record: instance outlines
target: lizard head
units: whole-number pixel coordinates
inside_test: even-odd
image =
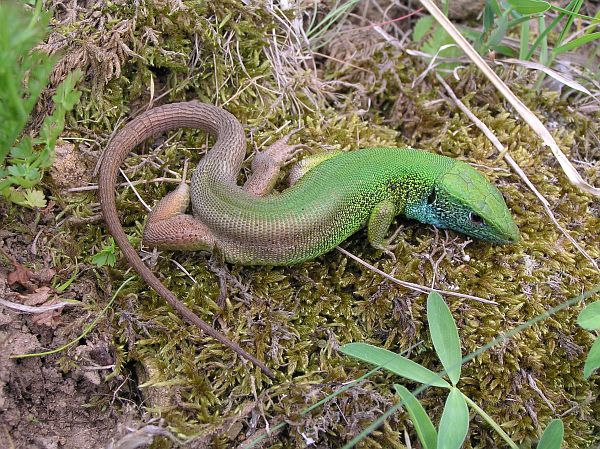
[[[499,190],[482,175],[466,163],[458,161],[438,178],[429,194],[421,206],[421,220],[441,228],[448,228],[478,239],[498,244],[516,243],[519,239],[519,231]]]

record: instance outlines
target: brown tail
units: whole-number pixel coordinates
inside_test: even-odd
[[[113,139],[103,154],[98,181],[98,193],[103,216],[110,233],[118,244],[129,263],[143,279],[173,307],[187,322],[198,327],[204,332],[230,348],[240,356],[250,361],[261,369],[269,378],[274,379],[274,374],[267,368],[265,364],[244,350],[198,317],[179,300],[171,291],[167,289],[144,263],[129,242],[119,221],[116,207],[115,198],[117,172],[124,159],[134,148],[148,138],[169,130],[185,127],[206,129],[202,118],[203,114],[209,111],[213,114],[225,112],[217,107],[196,102],[174,103],[152,109],[140,115],[126,125]]]

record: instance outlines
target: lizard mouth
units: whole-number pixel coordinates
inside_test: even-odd
[[[512,244],[517,243],[520,239],[520,233],[515,223],[512,220],[500,229],[496,229],[496,233],[490,240],[494,243],[505,245],[506,244]]]

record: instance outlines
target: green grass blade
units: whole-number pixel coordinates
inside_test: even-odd
[[[441,296],[437,292],[432,292],[428,295],[427,304],[427,318],[431,336],[435,350],[453,385],[456,385],[460,379],[461,371],[461,361],[462,357],[458,330],[450,310]]]
[[[524,60],[528,52],[529,40],[529,31],[530,25],[528,21],[522,23],[521,26],[520,42],[519,59]]]
[[[594,20],[596,23],[600,22],[600,9],[598,9],[598,10],[594,16]],[[590,27],[583,33],[588,34],[589,34],[593,32],[594,27]]]
[[[402,385],[394,384],[394,388],[402,400],[404,407],[407,411],[414,426],[420,441],[424,448],[425,449],[437,449],[437,440],[438,436],[434,426],[420,403],[412,393]]]
[[[541,41],[540,45],[540,49],[539,62],[543,65],[547,65],[548,61],[548,41],[546,36],[544,32],[546,28],[546,23],[543,17],[539,17],[538,22],[538,27],[540,34],[545,36]],[[542,78],[545,75],[541,74]]]
[[[600,367],[600,338],[597,338],[590,350],[584,365],[584,378],[588,379],[594,371]]]
[[[596,301],[587,305],[580,313],[577,320],[577,324],[581,327],[588,330],[592,330],[600,328],[600,301]]]
[[[508,4],[512,6],[515,10],[521,14],[526,14],[526,15],[543,13],[544,12],[551,8],[551,6],[548,2],[541,0],[508,0]]]
[[[312,41],[320,37],[337,21],[343,16],[349,12],[359,0],[350,0],[341,4],[336,4],[334,8],[328,13],[322,21],[318,23],[312,28],[307,31],[307,35],[311,41]]]
[[[508,29],[508,25],[509,21],[508,16],[505,11],[505,13],[496,19],[495,24],[495,28],[492,32],[488,41],[489,47],[494,47],[500,43],[506,36]]]
[[[126,279],[115,292],[110,300],[89,325],[87,325],[79,336],[65,344],[57,348],[42,352],[36,353],[18,354],[10,355],[9,358],[13,359],[46,356],[60,352],[72,346],[87,336],[93,329],[99,321],[105,314],[112,305],[124,287],[136,277],[133,276]]]
[[[502,428],[499,424],[494,421],[492,417],[487,414],[484,410],[467,396],[463,395],[463,396],[468,406],[470,407],[486,421],[505,441],[511,449],[520,449],[516,444],[510,437]]]
[[[494,23],[495,17],[494,9],[492,5],[488,2],[486,2],[486,3],[483,14],[483,32],[486,33],[490,30],[492,29]]]
[[[562,420],[558,419],[553,419],[550,423],[545,430],[538,444],[536,449],[560,449],[563,441],[564,433],[564,428]]]
[[[581,46],[589,42],[600,39],[600,32],[593,32],[595,33],[586,34],[580,37],[558,47],[554,49],[554,54],[557,55],[576,49]]]
[[[486,0],[486,5],[489,5],[495,14],[496,15],[501,15],[501,9],[499,4],[497,0]]]
[[[450,384],[434,372],[400,355],[388,350],[364,343],[350,343],[341,347],[340,351],[345,354],[363,361],[380,366],[384,369],[406,378],[425,384],[446,388],[450,388]]]
[[[546,40],[547,34],[551,32],[558,24],[561,20],[566,14],[565,13],[561,13],[552,21],[550,25],[543,30],[544,31],[540,30],[540,33],[532,45],[525,59],[526,60],[530,60],[532,57],[536,49],[541,45],[542,41]],[[577,4],[578,0],[572,0],[567,7],[567,9],[574,7]]]
[[[600,23],[600,19],[594,16],[594,17],[581,14],[572,11],[568,9],[563,8],[553,5],[551,5],[551,9],[555,10],[570,16],[570,17],[583,19],[591,22],[594,24]]]
[[[560,11],[569,16],[557,40],[555,45],[557,46],[561,45],[570,29],[575,19],[574,14],[578,13],[583,3],[583,0],[572,0],[567,6],[566,10]]]
[[[438,434],[437,449],[460,449],[467,435],[469,424],[469,415],[468,408],[463,395],[457,388],[452,388],[447,398],[442,416],[440,422]]]

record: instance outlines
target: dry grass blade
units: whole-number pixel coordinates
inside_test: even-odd
[[[582,190],[596,196],[600,196],[600,189],[589,184],[583,179],[562,151],[550,133],[538,118],[521,101],[506,85],[486,63],[455,27],[433,2],[432,0],[420,0],[431,14],[468,56],[479,68],[499,91],[510,103],[536,133],[551,150],[558,161],[570,182]]]
[[[13,302],[5,300],[0,298],[0,305],[15,310],[25,313],[35,314],[48,312],[53,310],[60,309],[66,306],[76,306],[81,305],[78,303],[63,301],[48,305],[35,306],[31,306],[23,304]]]
[[[586,88],[565,74],[562,74],[539,63],[528,61],[524,61],[512,58],[500,60],[495,61],[498,64],[508,63],[522,66],[531,69],[541,71],[563,84],[568,86],[573,89],[591,96],[591,92]]]
[[[134,186],[143,184],[158,183],[173,183],[178,184],[182,182],[180,178],[157,177],[152,179],[144,180],[142,179],[133,181],[125,182],[117,184],[117,187]],[[75,187],[65,190],[70,193],[74,193],[88,191],[94,191],[98,189],[97,184]]]

